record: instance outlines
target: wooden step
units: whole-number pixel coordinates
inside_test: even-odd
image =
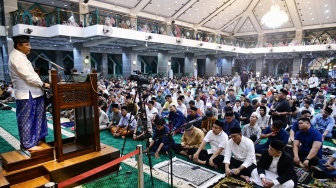
[[[10,188],[29,188],[42,187],[47,183],[50,181],[44,176],[41,176],[24,182],[16,184],[10,186]]]
[[[40,146],[44,148],[43,150],[31,153],[26,151],[20,150],[11,151],[0,155],[2,159],[2,167],[8,172],[21,169],[24,168],[34,165],[49,161],[54,159],[53,152],[53,148],[48,145],[44,143],[43,142]]]
[[[8,185],[10,185],[8,181],[3,175],[3,174],[0,173],[0,187],[3,188],[9,188],[10,186]]]

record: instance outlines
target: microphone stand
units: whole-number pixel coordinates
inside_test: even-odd
[[[132,115],[134,116],[134,120],[136,118],[136,114],[133,114],[136,103],[137,94],[139,94],[139,102],[143,104],[141,105],[139,110],[141,113],[142,105],[143,107],[144,103],[142,103],[142,99],[141,94],[142,94],[141,90],[142,90],[141,84],[138,83],[137,85],[137,89],[135,93],[135,98],[133,99],[132,112],[131,110],[130,115],[131,113],[127,128],[126,133],[128,133],[130,125],[133,120],[131,120]],[[142,122],[143,128],[144,126],[146,145],[148,149],[149,146],[149,136],[147,124],[147,115],[145,111],[145,118],[142,117],[142,114],[140,114],[140,119]],[[152,162],[151,157],[152,156],[148,155],[149,164],[150,168],[150,172],[152,188],[154,188],[154,181],[152,171]],[[123,155],[124,150],[126,142],[126,137],[125,137],[122,149],[121,156]],[[119,173],[119,169],[118,171],[117,175]],[[134,131],[136,131],[135,129]]]
[[[42,59],[47,60],[45,61],[49,61],[47,62],[53,65],[59,69],[61,69],[65,71],[66,71],[66,69],[49,60],[47,59],[46,59],[40,55],[33,51],[32,52]]]
[[[185,128],[188,125],[196,123],[196,122],[205,120],[208,117],[204,116],[199,118],[198,118],[189,122],[184,123],[184,124],[179,127],[175,129],[172,128],[169,132],[155,139],[155,141],[166,136],[168,136],[169,144],[170,145],[169,150],[169,157],[170,162],[169,166],[170,170],[169,169],[167,173],[168,175],[168,183],[169,181],[169,175],[170,177],[170,187],[173,188],[173,166],[172,161],[173,163],[172,156],[173,140],[174,132],[177,130]]]

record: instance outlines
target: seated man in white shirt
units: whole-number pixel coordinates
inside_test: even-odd
[[[126,106],[122,106],[121,108],[121,112],[122,116],[119,122],[119,123],[116,127],[112,127],[111,132],[114,137],[118,137],[122,136],[122,138],[125,138],[125,136],[132,136],[135,128],[137,124],[137,122],[134,116],[129,113]]]
[[[257,164],[257,168],[253,170],[250,180],[258,185],[263,187],[282,188],[292,188],[298,183],[298,178],[295,172],[294,167],[293,158],[288,154],[284,150],[285,146],[281,141],[277,140],[273,140],[270,144],[268,151],[264,152]]]
[[[260,106],[259,108],[259,112],[260,118],[258,120],[258,124],[259,126],[262,130],[263,131],[267,128],[270,123],[270,115],[269,115],[266,113],[267,109],[265,106]]]
[[[109,119],[107,114],[102,110],[99,108],[98,107],[99,119],[99,128],[100,130],[104,130],[108,128],[109,123]]]
[[[152,114],[158,114],[158,110],[154,107],[154,101],[148,101],[146,108],[146,111],[147,115]]]
[[[187,108],[185,104],[184,105],[183,100],[181,96],[177,98],[177,102],[176,109],[182,112],[185,117],[187,117]]]
[[[189,149],[188,154],[190,159],[193,159],[194,162],[205,165],[205,164],[212,167],[217,168],[221,166],[223,162],[224,158],[225,149],[227,145],[228,141],[228,137],[227,135],[223,130],[224,123],[220,121],[216,120],[212,127],[212,130],[209,131],[204,138],[204,139],[199,148],[195,148]],[[210,143],[211,149],[205,150],[204,149],[207,143]]]
[[[229,131],[231,132],[230,139],[225,150],[225,160],[224,158],[225,172],[226,176],[239,176],[248,180],[248,177],[250,177],[252,172],[256,166],[256,162],[254,146],[253,142],[248,138],[242,135],[241,128],[233,128]]]
[[[313,116],[315,114],[315,110],[312,106],[311,108],[311,102],[307,100],[305,101],[304,102],[304,106],[300,108],[299,109],[300,114],[302,111],[306,110],[310,111],[310,112]]]

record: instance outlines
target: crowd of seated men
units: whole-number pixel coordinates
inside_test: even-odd
[[[320,86],[323,80],[319,80],[320,84],[310,82],[317,79],[314,75],[310,78],[304,79],[296,78],[296,84],[287,83],[282,86],[281,79],[266,77],[257,79],[250,78],[245,88],[238,88],[241,92],[237,92],[230,77],[223,77],[169,79],[150,79],[149,91],[142,91],[140,96],[136,89],[136,83],[130,80],[112,80],[108,82],[100,79],[98,83],[100,92],[98,104],[105,119],[101,129],[109,129],[114,137],[129,137],[136,141],[151,138],[150,145],[145,151],[158,157],[174,150],[176,154],[186,156],[193,162],[220,170],[228,176],[239,177],[265,187],[293,187],[297,184],[298,178],[294,170],[295,166],[310,172],[318,171],[318,176],[336,178],[336,170],[334,164],[336,153],[328,158],[322,158],[323,141],[335,141],[336,134],[334,130],[336,109],[334,92],[326,97],[325,91]],[[182,134],[181,141],[176,143],[166,135],[170,134]],[[198,120],[191,124],[186,122]],[[202,115],[206,117],[201,120]]]

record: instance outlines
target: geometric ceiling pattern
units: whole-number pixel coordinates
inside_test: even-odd
[[[124,14],[132,14],[132,16],[138,16],[150,20],[162,22],[169,25],[172,20],[178,21],[176,23],[191,29],[203,30],[225,35],[236,34],[240,36],[247,35],[254,35],[260,33],[269,33],[284,32],[300,30],[319,29],[323,27],[336,27],[336,0],[89,0],[88,4],[91,10],[98,8],[113,12],[118,12]],[[269,11],[273,3],[276,3],[287,15],[289,19],[285,24],[278,28],[273,30],[264,26],[261,22],[262,17]],[[52,6],[56,3],[70,4],[74,7],[78,7],[78,3],[83,3],[83,0],[27,0],[25,1],[36,2]]]
[[[238,32],[238,33],[251,32],[256,32],[256,30],[253,25],[250,19],[251,18],[247,18],[246,20],[241,27]]]

